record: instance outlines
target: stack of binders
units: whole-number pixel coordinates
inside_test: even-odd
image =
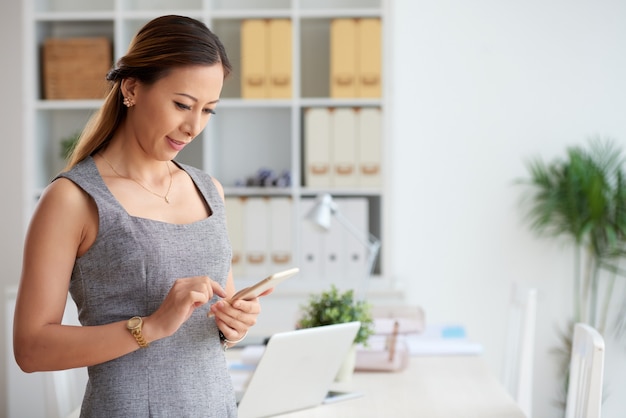
[[[268,271],[277,271],[284,270],[293,263],[292,222],[292,214],[293,210],[292,199],[288,197],[243,197],[227,196],[225,204],[227,213],[229,237],[233,251],[232,260],[233,274],[238,277],[265,277]]]
[[[381,186],[381,141],[382,137],[381,116],[381,109],[377,107],[354,108],[350,107],[339,107],[337,108],[307,108],[304,113],[304,182],[307,187],[332,188],[375,188]]]
[[[295,246],[293,240],[293,202],[291,198],[278,196],[268,197],[246,197],[226,196],[226,213],[228,221],[228,231],[232,249],[232,266],[234,277],[265,277],[268,271],[279,271],[287,268],[299,259],[301,277],[319,281],[323,279],[341,285],[358,283],[366,274],[367,249],[351,232],[338,222],[333,223],[329,231],[321,231],[308,221],[303,218],[300,224],[300,245]],[[369,208],[367,199],[362,197],[345,197],[334,199],[342,211],[359,230],[368,230],[369,222]],[[302,213],[307,213],[316,203],[316,198],[302,198],[299,203]],[[296,247],[301,251],[298,255],[293,252]]]
[[[242,98],[251,99],[278,98],[291,98],[292,94],[292,25],[289,19],[248,19],[241,22],[241,61],[242,65],[241,92]]]
[[[331,48],[330,77],[330,97],[335,98],[376,98],[381,97],[381,20],[376,18],[346,19],[332,19],[330,31]]]

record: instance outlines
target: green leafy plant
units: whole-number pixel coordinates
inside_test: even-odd
[[[567,159],[557,159],[548,165],[539,159],[532,160],[528,165],[531,179],[524,181],[530,188],[528,220],[532,229],[543,236],[566,237],[574,244],[575,258],[574,322],[583,321],[595,326],[601,333],[606,330],[610,305],[617,276],[626,276],[626,271],[619,265],[626,255],[626,176],[623,170],[624,160],[619,149],[613,142],[596,139],[587,151],[579,146],[567,149]],[[607,281],[603,295],[599,293],[601,279]]]
[[[373,333],[373,320],[371,314],[371,306],[367,301],[355,301],[353,290],[348,290],[344,292],[340,292],[335,285],[332,285],[330,290],[315,294],[310,295],[308,304],[301,306],[301,315],[296,328],[307,328],[356,321],[360,321],[361,325],[354,342],[359,343],[366,344],[368,339]]]
[[[578,146],[568,147],[565,158],[557,158],[548,164],[536,157],[527,163],[530,178],[519,181],[528,188],[522,203],[527,209],[526,218],[532,230],[542,237],[561,238],[573,246],[574,254],[574,311],[561,336],[563,348],[557,351],[561,356],[562,375],[567,383],[573,324],[580,321],[590,324],[604,334],[611,327],[619,338],[626,335],[626,294],[615,290],[617,278],[626,276],[626,271],[620,264],[626,256],[626,180],[623,154],[613,141],[591,138],[588,149]],[[610,319],[611,312],[615,315],[614,321]]]
[[[80,131],[62,139],[61,140],[61,149],[60,154],[61,158],[65,159],[69,158],[70,155],[77,143],[80,137],[81,133]]]

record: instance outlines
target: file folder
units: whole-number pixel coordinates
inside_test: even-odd
[[[367,247],[353,235],[351,231],[338,221],[333,221],[328,231],[321,230],[304,218],[301,223],[301,250],[300,259],[301,275],[320,283],[336,283],[341,285],[356,286],[361,284],[366,275],[367,259]],[[340,210],[357,229],[367,232],[369,225],[369,208],[367,199],[358,197],[334,199]],[[302,198],[300,203],[302,213],[306,214],[317,203],[315,198]]]
[[[328,108],[307,108],[304,112],[304,139],[305,185],[308,187],[319,187],[321,188],[330,186],[330,124],[330,114]]]
[[[382,186],[381,164],[382,134],[382,117],[380,108],[361,108],[357,113],[358,149],[358,175],[358,184],[362,187],[378,187]]]
[[[332,19],[330,27],[330,62],[331,74],[330,96],[334,98],[352,98],[357,97],[356,83],[357,67],[357,28],[355,19]]]
[[[331,184],[334,187],[353,187],[357,185],[356,154],[356,111],[352,108],[335,108],[331,114],[332,123],[331,140],[331,159],[332,163]]]
[[[269,206],[269,198],[261,197],[251,197],[246,200],[244,212],[245,238],[245,248],[246,276],[255,277],[265,277],[271,269],[269,253],[269,229],[270,225]]]
[[[326,231],[318,231],[322,236],[322,244],[321,269],[324,275],[324,280],[333,283],[344,283],[347,270],[347,250],[344,237],[346,231],[344,225],[334,220],[331,224],[330,228]],[[342,198],[333,199],[337,205],[342,209]]]
[[[292,28],[291,21],[287,19],[271,19],[267,28],[269,32],[268,38],[269,64],[268,75],[269,83],[268,96],[271,98],[290,98],[292,95]]]
[[[270,238],[270,271],[280,271],[285,269],[292,264],[292,217],[292,202],[291,198],[285,197],[274,197],[269,199],[269,214],[271,219]]]
[[[364,98],[376,98],[381,97],[381,68],[382,64],[381,51],[381,23],[380,19],[372,19],[368,18],[359,20],[357,26],[358,51],[357,55],[358,63],[356,66],[358,72],[356,86],[357,92],[357,96]]]
[[[268,94],[267,65],[267,36],[268,32],[266,29],[267,21],[258,19],[248,19],[242,21],[241,26],[241,94],[243,98],[266,98]]]
[[[303,218],[300,223],[301,227],[300,232],[300,248],[301,252],[300,257],[300,275],[316,282],[322,281],[325,277],[322,261],[323,253],[323,244],[324,232],[320,231],[313,223]],[[301,208],[301,213],[307,214],[316,203],[316,199],[312,198],[302,198],[300,202]]]
[[[239,197],[225,197],[225,203],[228,233],[232,249],[232,269],[234,277],[245,276],[244,243],[244,235],[245,229],[243,212],[245,198]]]
[[[337,224],[336,227],[340,229],[344,253],[341,257],[345,259],[345,270],[339,279],[344,282],[347,287],[359,288],[367,276],[367,266],[368,248],[356,237],[342,225]],[[357,229],[365,234],[369,229],[368,223],[369,219],[368,202],[366,198],[353,197],[347,198],[336,199],[342,213]]]

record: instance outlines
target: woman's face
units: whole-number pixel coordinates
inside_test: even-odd
[[[127,126],[130,130],[129,134],[133,137],[144,152],[160,160],[171,160],[204,129],[214,111],[222,89],[224,77],[222,65],[218,63],[210,66],[201,65],[176,68],[165,77],[150,85],[146,85],[130,80],[126,86],[128,90],[133,92],[134,106],[128,109]]]

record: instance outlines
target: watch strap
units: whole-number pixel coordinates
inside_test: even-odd
[[[127,327],[137,342],[140,348],[146,348],[150,345],[145,339],[142,333],[143,319],[137,316],[132,318],[128,321],[138,321],[137,325],[133,327]]]

